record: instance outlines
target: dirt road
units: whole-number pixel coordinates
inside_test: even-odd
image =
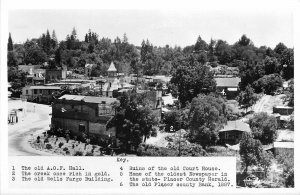
[[[49,125],[51,120],[51,116],[49,115],[51,112],[51,107],[48,105],[44,105],[26,102],[26,103],[22,102],[19,100],[9,100],[8,105],[9,103],[9,109],[16,109],[23,108],[24,112],[18,114],[19,116],[19,122],[13,125],[8,125],[8,154],[11,156],[22,156],[27,155],[25,156],[42,155],[50,155],[52,154],[33,149],[28,142],[29,138],[33,135],[43,131],[49,129]]]

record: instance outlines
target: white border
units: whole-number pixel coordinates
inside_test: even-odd
[[[8,147],[7,138],[7,125],[6,121],[7,111],[7,79],[6,56],[8,32],[8,17],[7,10],[12,9],[174,9],[178,10],[185,9],[204,11],[219,11],[248,12],[264,12],[265,10],[277,12],[284,11],[289,11],[293,12],[295,16],[294,25],[295,68],[295,108],[299,108],[299,103],[297,97],[299,97],[298,87],[299,79],[296,74],[299,70],[299,66],[300,31],[299,27],[300,21],[299,19],[300,13],[299,5],[300,1],[294,0],[282,1],[284,0],[253,0],[249,1],[237,0],[213,0],[209,1],[191,0],[186,1],[172,0],[112,0],[108,1],[100,0],[42,0],[2,0],[1,3],[1,59],[1,64],[0,68],[1,72],[1,99],[1,105],[0,110],[1,118],[0,122],[1,164],[1,194],[71,194],[114,194],[118,193],[127,194],[152,194],[156,193],[165,194],[179,194],[174,190],[148,191],[126,190],[122,189],[122,191],[116,189],[112,190],[93,189],[93,191],[87,191],[86,189],[60,190],[44,190],[40,191],[34,190],[19,190],[7,188],[7,172],[8,168],[7,159],[8,158],[7,151]],[[254,193],[295,194],[300,194],[299,186],[300,182],[299,172],[300,164],[299,153],[300,155],[299,142],[300,134],[299,130],[298,113],[296,109],[295,114],[295,183],[296,187],[293,189],[248,189],[250,190],[239,189],[231,191],[217,190],[216,193],[222,193],[238,194],[245,193],[250,194]],[[201,190],[199,193],[203,193]]]

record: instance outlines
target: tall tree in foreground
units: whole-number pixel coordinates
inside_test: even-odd
[[[239,97],[238,95],[237,99],[241,107],[246,109],[246,113],[248,109],[248,108],[254,105],[257,100],[257,96],[256,96],[252,87],[248,84],[245,90],[239,93]]]
[[[277,120],[274,116],[270,116],[265,112],[260,112],[262,113],[257,113],[249,120],[249,124],[253,134],[254,138],[260,140],[262,144],[270,144],[274,142],[277,137]]]
[[[242,133],[242,137],[240,143],[240,148],[239,152],[241,156],[242,161],[245,168],[245,172],[247,172],[249,166],[256,165],[258,165],[260,161],[260,157],[261,157],[263,152],[263,148],[261,142],[258,140],[254,139],[252,134],[247,132]]]
[[[120,105],[116,107],[116,114],[107,124],[107,128],[115,126],[119,135],[123,135],[120,138],[124,145],[124,148],[128,149],[129,144],[130,144],[136,147],[143,141],[145,142],[147,138],[149,138],[155,131],[154,126],[158,124],[158,121],[151,108],[149,105],[149,101],[147,98],[146,94],[138,94],[134,92],[130,93],[124,93],[120,98]]]
[[[9,33],[8,44],[7,48],[8,46],[8,51],[13,51],[13,42],[11,37],[11,33]]]
[[[216,97],[213,95],[200,95],[193,99],[191,105],[189,116],[190,123],[189,125],[191,131],[189,135],[191,142],[195,142],[201,144],[205,150],[207,146],[216,144],[219,138],[218,135],[218,130],[220,130],[222,126],[226,121],[226,117],[227,111],[226,106],[224,100],[220,97]]]

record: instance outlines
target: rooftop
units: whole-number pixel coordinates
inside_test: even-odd
[[[18,65],[18,70],[24,71],[25,72],[29,72],[30,70],[39,69],[41,68],[41,65]]]
[[[294,142],[274,142],[273,145],[274,148],[294,148]]]
[[[72,95],[64,95],[58,99],[72,100],[77,101],[82,101],[90,103],[101,103],[105,102],[106,104],[110,104],[114,102],[119,101],[115,98],[101,97],[92,96],[88,96]]]
[[[112,61],[107,71],[109,72],[109,71],[113,72],[117,72],[117,70],[113,62]]]
[[[46,86],[40,85],[42,86],[30,86],[29,89],[53,89],[57,90],[62,89],[60,87],[56,86]]]
[[[224,127],[224,128],[219,131],[220,132],[230,131],[235,130],[247,132],[250,132],[251,130],[248,124],[244,122],[241,121],[241,120],[238,120],[234,121],[227,121],[227,123]]]
[[[241,80],[239,77],[232,77],[230,78],[215,78],[216,83],[217,87],[238,87]]]

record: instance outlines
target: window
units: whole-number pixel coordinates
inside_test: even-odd
[[[85,132],[85,125],[83,124],[79,124],[79,132]]]
[[[37,89],[34,89],[34,94],[37,94]]]
[[[26,90],[26,94],[28,94],[28,90]]]

